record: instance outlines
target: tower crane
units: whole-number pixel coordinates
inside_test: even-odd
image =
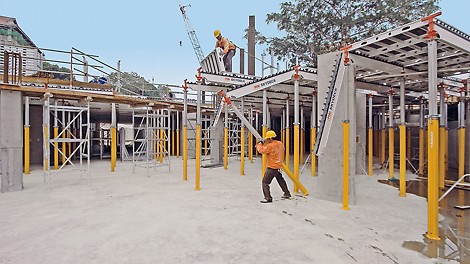
[[[204,59],[204,55],[197,37],[196,33],[191,24],[188,16],[187,16],[185,8],[187,7],[191,7],[191,5],[185,5],[187,6],[182,5],[178,2],[180,10],[182,14],[185,23],[186,29],[196,55],[199,63]]]

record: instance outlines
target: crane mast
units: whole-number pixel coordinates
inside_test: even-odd
[[[179,3],[180,10],[182,14],[185,24],[187,31],[189,37],[196,55],[199,63],[204,59],[204,55],[195,32],[186,13],[185,8],[189,6],[190,7],[191,5],[184,6],[180,4]]]

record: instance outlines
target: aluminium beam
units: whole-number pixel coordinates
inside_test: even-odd
[[[278,75],[273,76],[256,81],[234,90],[227,92],[227,96],[232,97],[238,98],[259,91],[265,90],[277,84],[279,84],[286,81],[291,79],[294,73],[294,70],[290,70],[292,71],[285,72]]]
[[[415,21],[396,28],[382,33],[366,39],[352,44],[350,51],[356,50],[360,48],[363,48],[371,44],[378,42],[380,42],[391,37],[393,37],[416,29],[419,28],[427,26],[428,22],[426,21]]]

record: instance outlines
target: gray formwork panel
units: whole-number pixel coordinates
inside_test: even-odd
[[[1,173],[1,192],[18,191],[23,189],[23,167],[22,163],[23,159],[23,121],[22,98],[21,92],[7,91],[0,91],[0,104],[1,108],[0,115],[0,139]]]

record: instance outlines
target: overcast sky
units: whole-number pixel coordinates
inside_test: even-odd
[[[88,53],[99,55],[101,60],[114,66],[121,59],[123,71],[135,71],[149,80],[155,78],[156,83],[182,84],[184,79],[194,80],[198,62],[187,34],[177,1],[152,1],[136,0],[132,1],[110,0],[93,0],[71,1],[47,0],[38,1],[26,0],[2,1],[0,15],[16,18],[19,25],[38,47],[62,50],[69,50],[74,47]],[[187,11],[205,55],[214,48],[213,29],[220,29],[224,35],[241,47],[246,47],[246,40],[242,38],[248,23],[248,15],[256,15],[256,29],[269,36],[280,35],[275,25],[266,25],[265,20],[267,13],[279,11],[280,0],[265,0],[251,1],[243,0],[228,2],[179,0],[183,4],[191,4]],[[469,0],[444,0],[440,3],[443,13],[441,19],[470,35],[470,24],[466,18],[470,4]],[[238,59],[234,59],[234,69],[238,71]],[[257,51],[258,57],[262,50],[258,46]]]

